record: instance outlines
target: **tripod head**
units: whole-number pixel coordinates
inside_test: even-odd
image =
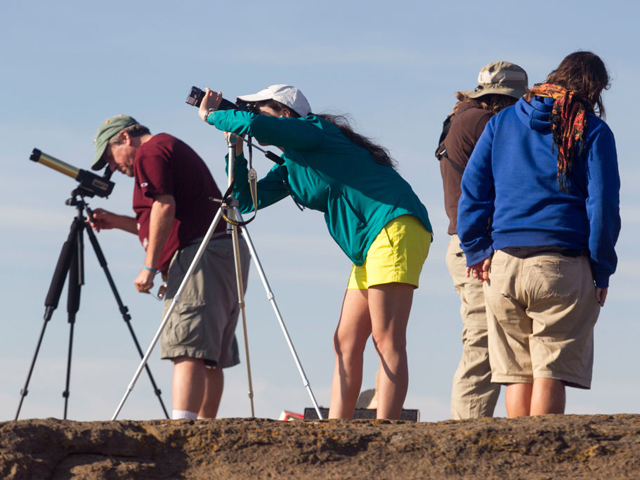
[[[231,132],[230,138],[234,139],[234,144],[236,143],[236,139],[246,143],[250,149],[255,148],[264,154],[268,159],[272,161],[278,165],[283,165],[284,161],[281,157],[274,153],[270,151],[264,149],[254,144],[251,137],[248,139],[246,139],[241,136]]]
[[[81,209],[88,208],[84,198],[85,192],[79,187],[71,191],[71,196],[64,203],[69,206],[78,207]]]

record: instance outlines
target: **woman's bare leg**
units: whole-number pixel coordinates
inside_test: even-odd
[[[345,294],[340,319],[334,337],[334,348],[336,359],[332,387],[329,418],[351,418],[353,414],[362,383],[363,355],[367,340],[371,334],[371,322],[369,313],[368,296],[368,290],[348,289]]]
[[[368,300],[373,340],[380,359],[378,393],[377,419],[399,419],[408,389],[408,364],[406,348],[406,331],[412,303],[414,289],[412,285],[400,283],[392,283],[369,287]]]

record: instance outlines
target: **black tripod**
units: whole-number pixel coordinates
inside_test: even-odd
[[[45,308],[44,321],[24,387],[21,391],[21,397],[15,418],[17,421],[25,397],[28,392],[28,387],[43,338],[47,324],[58,305],[59,299],[69,271],[67,310],[70,330],[64,397],[64,419],[67,419],[72,351],[75,320],[80,304],[81,287],[84,283],[84,244],[83,231],[87,233],[100,265],[104,271],[123,318],[126,323],[141,358],[143,354],[130,322],[131,318],[127,307],[123,304],[111,275],[107,266],[107,262],[93,230],[88,224],[86,217],[92,217],[92,211],[84,201],[83,190],[78,188],[72,191],[71,196],[65,203],[70,206],[75,206],[77,213],[71,225],[69,235],[62,248],[45,302]],[[147,364],[145,367],[166,418],[170,417],[161,398],[161,391],[157,386]]]

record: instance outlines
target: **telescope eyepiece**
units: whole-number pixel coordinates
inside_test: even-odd
[[[30,156],[29,159],[35,162],[38,162],[40,158],[42,153],[39,149],[35,148],[32,151]]]

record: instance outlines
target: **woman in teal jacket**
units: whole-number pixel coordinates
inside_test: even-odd
[[[352,417],[361,386],[364,348],[371,335],[380,359],[377,418],[399,418],[408,387],[408,372],[406,348],[406,331],[413,295],[432,237],[427,211],[408,184],[394,169],[388,151],[354,132],[338,117],[313,115],[306,99],[297,88],[286,85],[274,85],[255,94],[238,98],[254,105],[253,112],[234,110],[217,110],[222,98],[221,94],[208,90],[199,110],[201,118],[222,131],[251,136],[262,144],[273,145],[281,149],[283,164],[275,166],[258,184],[258,208],[263,208],[291,195],[298,204],[323,212],[330,234],[354,264],[334,339],[336,359],[329,417],[334,418]],[[254,210],[247,180],[247,163],[242,153],[242,142],[237,142],[234,191],[243,213]]]

